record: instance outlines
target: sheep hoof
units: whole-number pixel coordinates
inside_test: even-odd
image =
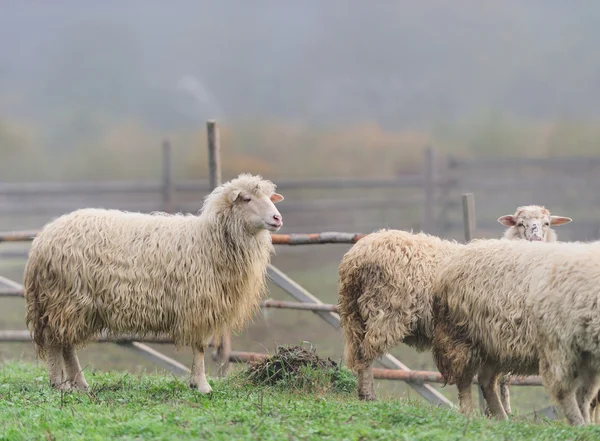
[[[74,381],[72,384],[72,388],[75,389],[85,391],[89,390],[89,386],[87,382],[84,380],[80,380],[78,381]]]
[[[208,382],[203,383],[205,384],[199,384],[199,385],[191,383],[189,384],[190,388],[194,389],[201,393],[202,394],[208,394],[212,393],[212,389]]]
[[[70,381],[63,381],[65,382],[57,383],[53,383],[51,386],[57,390],[60,391],[66,392],[70,392],[72,389],[72,385]]]

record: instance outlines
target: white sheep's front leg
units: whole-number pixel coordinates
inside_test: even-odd
[[[190,382],[190,387],[196,389],[203,394],[207,394],[212,392],[212,388],[207,381],[205,372],[204,353],[204,346],[200,345],[195,345],[197,346],[193,346],[193,354],[194,358],[191,371]]]

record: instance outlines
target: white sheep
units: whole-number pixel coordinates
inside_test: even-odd
[[[504,234],[504,238],[510,240],[523,240],[553,242],[557,242],[557,233],[550,227],[566,224],[573,220],[568,217],[551,215],[549,210],[543,206],[537,205],[519,206],[513,215],[505,215],[498,218],[498,222],[507,227]],[[507,374],[501,377],[499,381],[499,387],[501,399],[504,409],[507,414],[511,413],[508,383],[511,375]],[[486,414],[490,410],[486,408]]]
[[[48,223],[33,241],[25,271],[26,322],[32,333],[38,354],[47,361],[51,386],[64,390],[88,388],[75,351],[103,331],[111,335],[134,333],[141,336],[162,334],[171,335],[177,346],[186,345],[193,347],[194,356],[189,385],[202,393],[212,392],[205,375],[204,352],[208,338],[229,329],[235,331],[241,329],[257,308],[266,288],[266,270],[273,248],[269,231],[276,231],[282,226],[282,218],[274,203],[284,200],[273,183],[258,176],[244,174],[218,187],[206,197],[200,215],[170,215],[162,213],[147,214],[98,209],[80,209]]]
[[[491,413],[501,419],[507,418],[496,389],[496,381],[502,373],[509,372],[519,375],[541,374],[545,388],[564,413],[571,425],[590,423],[590,404],[600,387],[600,295],[598,288],[600,281],[600,244],[572,242],[541,243],[528,241],[477,240],[459,249],[439,264],[433,290],[433,352],[437,367],[448,382],[458,386],[461,412],[472,413],[471,381],[476,373]]]
[[[511,215],[505,215],[498,218],[498,222],[507,227],[508,227],[504,234],[505,239],[523,239],[531,241],[540,241],[553,242],[557,241],[556,232],[550,227],[566,224],[573,220],[568,217],[551,215],[549,211],[545,207],[536,205],[518,207],[515,213]]]

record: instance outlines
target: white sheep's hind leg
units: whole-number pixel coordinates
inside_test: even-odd
[[[82,390],[88,390],[89,387],[86,381],[77,356],[74,348],[70,345],[63,347],[63,355],[65,364],[66,378],[67,381],[71,382],[72,387]]]
[[[585,421],[578,404],[577,396],[578,388],[574,378],[565,372],[566,370],[560,361],[560,353],[548,358],[553,360],[552,364],[545,359],[540,360],[540,372],[544,386],[553,399],[558,405],[571,425],[584,425]]]
[[[59,346],[51,346],[46,348],[46,355],[50,386],[56,389],[66,391],[70,390],[71,386],[69,382],[63,377],[63,360],[62,351]]]
[[[579,376],[581,383],[577,392],[577,399],[580,410],[584,419],[585,424],[591,424],[595,419],[591,413],[591,405],[593,400],[597,397],[600,377],[596,371],[587,366],[583,366]]]
[[[599,407],[600,403],[600,390],[592,400],[590,414],[590,418],[593,423],[599,426],[600,422],[600,411]]]
[[[194,357],[191,371],[190,382],[190,387],[195,389],[199,391],[200,393],[205,394],[211,393],[212,389],[208,382],[206,378],[205,370],[204,355],[204,347],[200,345],[195,345],[197,346],[193,346],[193,355]]]
[[[509,384],[510,379],[510,375],[506,374],[501,376],[499,380],[499,389],[501,402],[505,412],[507,415],[511,415],[510,399]]]

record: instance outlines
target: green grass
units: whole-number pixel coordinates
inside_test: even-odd
[[[201,396],[187,388],[185,379],[154,374],[135,374],[107,372],[91,372],[87,375],[91,388],[90,392],[62,393],[50,389],[44,368],[19,362],[7,362],[0,369],[0,440],[125,440],[166,439],[189,440],[209,439],[230,440],[244,439],[261,440],[300,440],[304,439],[377,440],[591,440],[600,439],[600,426],[573,428],[562,422],[536,421],[497,422],[478,417],[469,420],[455,411],[408,400],[384,400],[368,403],[359,402],[352,393],[307,393],[291,386],[260,387],[249,385],[238,373],[225,380],[211,381],[213,392],[211,397]]]

